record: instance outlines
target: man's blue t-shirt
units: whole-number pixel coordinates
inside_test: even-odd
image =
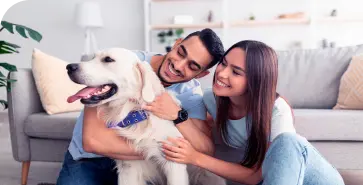
[[[181,102],[181,106],[188,111],[189,118],[193,118],[202,120],[206,120],[206,109],[203,103],[203,94],[200,82],[194,79],[187,82],[175,84],[165,88],[169,91],[174,92],[177,98]],[[77,121],[73,133],[72,139],[68,149],[74,160],[78,160],[83,158],[87,158],[104,157],[99,155],[91,153],[85,152],[83,148],[82,142],[83,118],[84,114],[83,109],[77,119]],[[141,61],[144,61],[150,63],[152,56],[156,54],[142,51],[134,51]]]

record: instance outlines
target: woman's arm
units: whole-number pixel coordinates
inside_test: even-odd
[[[207,136],[208,131],[206,125],[205,121],[197,119],[189,119],[184,122],[179,124],[176,126],[183,136],[186,139],[192,144],[194,148],[195,148],[200,152],[210,155],[213,155],[214,151],[214,144],[209,136]]]
[[[214,151],[214,145],[210,137],[208,128],[206,125],[206,121],[199,119],[194,118],[190,118],[185,121],[178,124],[176,126],[179,131],[183,136],[185,138],[192,144],[194,148],[201,152],[212,155]],[[168,120],[174,120],[177,118],[178,112],[181,109],[167,92],[165,92],[158,96],[157,96],[153,102],[142,107],[145,110],[152,112],[156,116]],[[202,103],[197,106],[204,106],[204,104]],[[194,110],[190,109],[192,110],[187,110],[192,112]]]
[[[258,183],[262,180],[262,168],[256,171],[256,169],[247,168],[239,164],[223,161],[197,151],[196,151],[188,141],[182,138],[178,138],[176,139],[172,138],[168,138],[168,140],[171,144],[164,142],[162,146],[162,150],[165,154],[167,159],[175,162],[187,164],[191,164],[203,168],[224,178],[244,184],[249,184],[254,185]]]
[[[254,169],[247,168],[241,165],[236,163],[232,163],[217,159],[199,152],[198,155],[195,159],[195,162],[193,162],[193,165],[195,165],[205,169],[224,178],[232,180],[242,184],[255,185],[259,183],[262,179],[262,168],[261,168],[257,171]]]

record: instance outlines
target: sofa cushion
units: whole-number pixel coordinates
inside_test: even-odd
[[[50,139],[40,138],[36,138],[32,137],[31,139],[30,137],[30,145],[31,145],[30,149],[31,157],[31,161],[53,162],[63,162],[64,158],[64,155],[68,149],[70,141],[68,140]]]
[[[324,157],[327,160],[338,169],[350,169],[363,170],[363,160],[361,156],[362,156],[363,150],[363,142],[343,142],[339,141],[335,142],[329,141],[314,141],[310,142]],[[354,184],[357,185],[362,185],[362,183],[360,184]]]
[[[343,141],[363,141],[363,110],[342,110],[320,109],[294,109],[293,112],[294,112],[295,120],[294,124],[297,132],[309,140],[320,141],[324,140]]]
[[[34,79],[41,101],[43,107],[48,114],[54,114],[68,112],[78,112],[83,108],[83,104],[78,101],[71,103],[67,103],[67,98],[82,89],[86,85],[80,85],[72,82],[68,76],[66,68],[67,62],[53,56],[47,54],[43,52],[38,49],[34,49],[32,57],[32,70]]]
[[[347,70],[343,75],[341,79],[340,84],[338,98],[337,103],[334,109],[354,109],[363,110],[363,55],[358,55],[360,56],[354,56]]]
[[[25,124],[24,130],[27,135],[33,137],[41,138],[56,139],[63,139],[70,140],[72,137],[73,130],[78,116],[80,115],[80,112],[74,112],[49,115],[44,112],[42,113],[36,113],[31,115],[26,119]]]
[[[331,109],[336,104],[337,100],[340,81],[343,74],[346,70],[353,56],[363,53],[363,45],[356,46],[345,47],[337,48],[317,49],[277,51],[279,62],[278,92],[288,100],[294,108],[308,108]]]

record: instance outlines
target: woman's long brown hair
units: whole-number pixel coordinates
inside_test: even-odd
[[[246,94],[247,100],[246,104],[247,114],[246,125],[249,132],[248,143],[246,147],[246,154],[243,161],[242,160],[241,165],[251,168],[256,167],[258,170],[262,165],[263,161],[268,148],[273,107],[275,101],[278,96],[276,92],[278,73],[278,61],[276,53],[272,48],[261,42],[246,40],[247,41],[242,41],[235,44],[228,49],[224,56],[226,56],[231,49],[240,48],[245,51],[246,55],[247,88]],[[223,135],[227,134],[226,124],[228,119],[230,105],[230,101],[228,97],[216,97],[217,103],[217,114],[216,121],[219,132]]]

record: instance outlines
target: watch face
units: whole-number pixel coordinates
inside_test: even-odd
[[[188,119],[188,112],[184,110],[180,111],[180,117],[183,121],[184,120]]]

